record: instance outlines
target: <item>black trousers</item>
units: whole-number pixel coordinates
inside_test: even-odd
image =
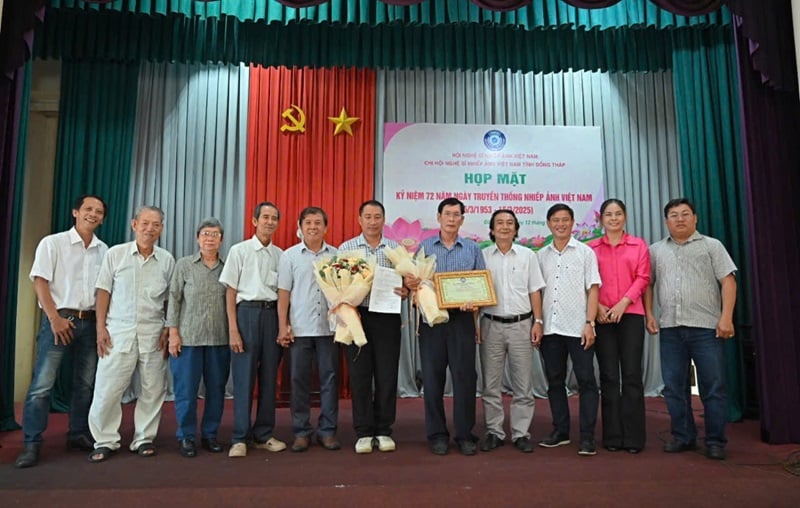
[[[581,440],[593,440],[596,425],[599,396],[594,367],[594,345],[586,351],[580,343],[580,338],[553,334],[544,336],[540,346],[540,351],[544,360],[545,372],[548,382],[548,395],[553,421],[553,426],[561,435],[569,436],[570,426],[570,417],[566,389],[567,361],[568,357],[572,360],[573,370],[579,385],[579,423]]]
[[[453,394],[453,417],[456,433],[456,442],[478,440],[472,433],[475,422],[475,397],[477,378],[475,363],[476,350],[474,317],[472,312],[461,312],[457,310],[449,310],[450,318],[448,322],[431,327],[426,324],[420,324],[419,338],[424,396],[427,440],[432,441],[449,438],[443,399],[447,367],[449,366],[452,380]]]
[[[346,352],[349,368],[353,423],[358,438],[381,435],[390,437],[396,417],[396,408],[398,371],[401,343],[401,319],[399,314],[370,313],[366,308],[359,307],[359,311],[368,343],[359,349],[356,345],[347,345]]]
[[[636,314],[624,314],[619,323],[597,325],[596,330],[597,337],[595,348],[599,366],[601,386],[601,402],[604,446],[622,448],[643,448],[646,442],[645,411],[642,361],[644,337],[644,317]]]

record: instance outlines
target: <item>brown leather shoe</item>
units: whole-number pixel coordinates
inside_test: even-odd
[[[292,452],[304,452],[308,450],[310,443],[310,437],[305,437],[297,436],[292,444],[291,448]]]
[[[318,436],[317,439],[319,445],[328,450],[334,451],[341,449],[341,443],[335,435],[330,436],[326,436],[322,437]]]

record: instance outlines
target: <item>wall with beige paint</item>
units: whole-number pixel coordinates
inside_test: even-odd
[[[31,92],[31,105],[27,141],[25,180],[23,185],[22,221],[21,236],[16,333],[15,378],[14,399],[18,402],[24,400],[31,378],[35,354],[35,339],[40,323],[40,314],[32,284],[28,278],[37,245],[40,239],[51,232],[51,215],[58,120],[59,94],[61,70],[60,61],[33,61]]]

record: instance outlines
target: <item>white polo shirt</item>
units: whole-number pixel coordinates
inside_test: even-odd
[[[34,260],[29,277],[32,282],[38,276],[48,281],[49,289],[57,309],[91,310],[95,308],[96,295],[95,284],[103,257],[108,250],[108,246],[94,235],[89,246],[85,247],[82,239],[74,227],[69,230],[44,237],[37,246]]]
[[[156,246],[152,254],[146,258],[139,253],[136,242],[132,241],[112,247],[107,252],[100,269],[95,288],[105,290],[111,295],[106,324],[115,352],[129,353],[136,344],[140,353],[149,353],[157,350],[159,337],[164,327],[165,309],[170,281],[175,262],[173,256],[166,250]]]
[[[525,314],[532,311],[530,298],[530,294],[542,289],[545,285],[536,254],[530,249],[514,244],[509,251],[504,254],[494,244],[484,248],[482,252],[487,268],[491,273],[497,299],[497,305],[483,308],[483,312],[496,316],[509,317]]]
[[[220,277],[221,283],[237,291],[237,304],[243,301],[277,301],[278,267],[283,251],[272,242],[265,247],[255,235],[250,239],[236,244],[231,247]]]

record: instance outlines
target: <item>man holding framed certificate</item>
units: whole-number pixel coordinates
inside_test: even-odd
[[[419,338],[424,396],[427,440],[432,453],[443,456],[448,453],[450,435],[447,428],[443,398],[447,367],[450,367],[453,389],[453,417],[456,432],[455,439],[461,453],[465,455],[475,455],[477,451],[477,438],[472,432],[475,421],[475,396],[477,377],[475,366],[476,347],[475,343],[476,331],[473,311],[477,309],[472,302],[463,302],[460,307],[449,310],[449,321],[432,327],[423,322],[419,327]],[[420,247],[427,255],[436,254],[436,273],[485,270],[485,262],[479,245],[474,241],[459,236],[459,230],[464,221],[464,204],[456,198],[448,198],[439,203],[437,211],[437,220],[440,225],[440,234],[422,241]],[[418,278],[407,275],[404,280],[410,289],[416,289],[420,282]]]

